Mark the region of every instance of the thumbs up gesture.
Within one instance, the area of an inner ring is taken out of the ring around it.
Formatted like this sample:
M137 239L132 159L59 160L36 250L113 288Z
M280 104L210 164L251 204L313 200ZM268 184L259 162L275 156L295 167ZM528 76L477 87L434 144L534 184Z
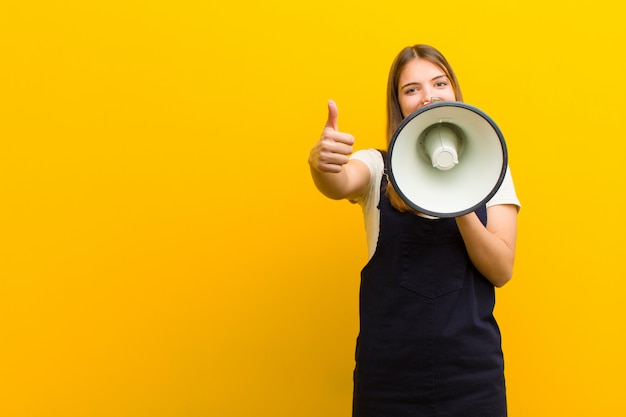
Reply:
M337 173L341 172L343 165L347 164L349 160L349 156L353 151L354 138L352 135L338 131L338 110L334 101L330 100L328 103L328 118L319 140L312 149L309 156L309 163L312 168L320 172L331 173Z

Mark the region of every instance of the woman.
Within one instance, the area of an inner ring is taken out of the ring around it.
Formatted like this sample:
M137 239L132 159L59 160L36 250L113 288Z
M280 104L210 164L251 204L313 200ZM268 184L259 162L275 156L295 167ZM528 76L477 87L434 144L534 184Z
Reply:
M338 111L334 101L328 102L328 119L320 139L310 152L309 163L314 183L323 194L333 199L346 199L361 204L365 218L370 260L361 272L360 329L355 356L353 417L451 416L502 417L507 415L503 360L500 333L493 315L495 288L503 286L512 276L519 204L508 168L503 185L486 205L472 213L455 218L434 218L415 211L400 198L384 175L384 156L375 149L353 152L354 137L338 130ZM387 139L388 143L401 121L411 113L434 100L462 100L461 90L453 70L438 50L426 45L416 45L402 50L394 61L389 74L387 97Z

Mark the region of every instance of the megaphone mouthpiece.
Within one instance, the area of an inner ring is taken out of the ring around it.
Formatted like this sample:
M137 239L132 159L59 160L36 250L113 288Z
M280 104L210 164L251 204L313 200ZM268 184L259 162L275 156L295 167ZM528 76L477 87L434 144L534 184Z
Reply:
M423 142L420 140L420 146L423 146L428 157L433 167L442 170L448 170L454 168L459 162L459 145L460 139L454 130L443 124L438 124L426 132Z

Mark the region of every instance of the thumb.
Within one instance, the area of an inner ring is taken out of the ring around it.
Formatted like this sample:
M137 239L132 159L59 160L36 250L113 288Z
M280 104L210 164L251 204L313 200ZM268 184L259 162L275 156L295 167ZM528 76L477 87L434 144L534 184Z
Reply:
M328 103L328 118L326 123L326 127L332 128L333 130L337 130L338 128L338 122L337 124L338 116L338 109L336 104L333 100L329 100Z

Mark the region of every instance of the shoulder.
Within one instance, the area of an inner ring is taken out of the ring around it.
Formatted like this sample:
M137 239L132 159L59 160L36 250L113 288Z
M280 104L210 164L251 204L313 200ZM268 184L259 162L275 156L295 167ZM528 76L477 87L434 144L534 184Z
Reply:
M369 169L370 175L369 183L365 191L359 198L351 201L367 206L374 201L377 205L378 197L378 192L384 169L384 161L380 151L372 148L354 152L350 157L351 160L356 160L364 164Z

